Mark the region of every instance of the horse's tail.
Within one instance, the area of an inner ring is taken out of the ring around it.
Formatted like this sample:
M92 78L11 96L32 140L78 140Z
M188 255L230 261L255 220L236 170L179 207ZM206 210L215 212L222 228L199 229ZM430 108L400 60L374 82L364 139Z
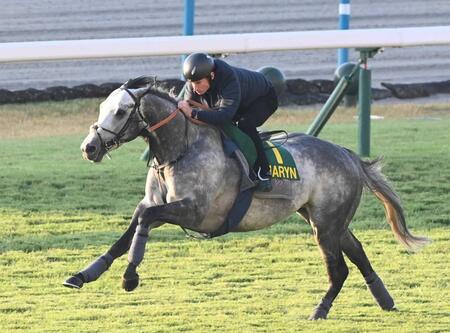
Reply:
M426 237L415 236L411 234L407 227L403 210L399 197L395 192L381 171L382 157L371 161L364 161L359 158L362 171L362 176L365 186L381 201L384 206L387 220L390 225L393 232L398 241L407 247L411 251L415 251L428 244L431 240Z

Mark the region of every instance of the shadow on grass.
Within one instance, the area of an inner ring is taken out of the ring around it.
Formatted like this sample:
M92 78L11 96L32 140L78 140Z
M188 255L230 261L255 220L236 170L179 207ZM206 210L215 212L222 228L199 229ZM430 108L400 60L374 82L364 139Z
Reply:
M69 231L66 224L94 218L90 216L82 217L76 216L72 217L57 213L50 222L48 216L37 216L33 218L26 215L27 225L34 226L50 223L54 223L55 227L44 229L52 232L40 230L33 234L8 236L4 235L0 236L0 254L11 251L33 252L54 249L61 249L80 250L90 247L101 247L107 249L122 236L122 232L126 230L130 216L118 216L105 217L108 221L110 230L104 230L95 231L95 227L88 231ZM308 237L312 234L311 227L298 216L294 215L268 228L257 231L241 233L232 233L213 239L219 242L225 242L231 239L244 239L261 236L270 239L276 237L293 237L297 236ZM178 227L168 224L151 231L150 242L164 242L184 241L189 237ZM357 219L350 225L350 229L354 232L362 230L390 230L388 223L380 215L380 219ZM427 223L425 227L439 227L447 225L447 220L435 218L432 223ZM424 224L423 221L412 223L416 226ZM199 234L192 232L193 236Z
M51 249L61 249L80 250L89 247L102 247L109 248L122 234L117 232L107 231L102 232L84 232L65 234L48 234L32 235L9 237L4 237L0 238L0 254L10 251L19 251L28 252L43 251ZM150 237L152 241L167 242L182 240L185 238L184 233L171 230L161 233L156 233Z
M79 250L89 247L103 247L108 248L121 237L122 233L114 231L87 231L85 232L62 233L56 234L47 234L23 235L11 237L0 237L0 254L11 251L33 252L38 251L43 251L51 249L62 249ZM231 233L214 239L215 241L224 242L230 239L241 239L263 235L269 238L281 235L292 236L310 233L308 225L300 227L291 223L276 226L266 229L252 232L240 233ZM195 241L199 241L188 237L181 229L173 227L162 227L152 231L150 238L150 242L163 242L184 241L188 239Z

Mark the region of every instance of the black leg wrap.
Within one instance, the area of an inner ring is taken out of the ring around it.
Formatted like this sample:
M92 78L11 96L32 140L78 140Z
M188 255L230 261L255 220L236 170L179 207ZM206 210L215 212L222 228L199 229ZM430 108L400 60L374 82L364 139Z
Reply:
M95 260L88 266L86 268L79 272L83 277L84 282L91 282L96 280L107 270L108 270L112 263L114 259L109 253L105 253L105 254L99 257Z
M394 301L385 287L383 282L375 272L374 272L369 275L365 277L366 283L374 298L377 303L383 310L390 311L396 310L395 306Z
M327 299L323 298L316 308L314 310L310 317L307 319L312 320L326 319L329 311L332 306L332 301L331 301Z
M128 262L134 266L138 266L142 262L144 255L145 251L145 247L148 239L148 234L149 232L147 227L141 224L136 228L136 232L133 238L131 247L128 256Z
M84 283L94 281L110 267L114 259L108 252L98 258L87 267L83 270L65 280L63 283L64 286L71 288L79 289L83 287Z

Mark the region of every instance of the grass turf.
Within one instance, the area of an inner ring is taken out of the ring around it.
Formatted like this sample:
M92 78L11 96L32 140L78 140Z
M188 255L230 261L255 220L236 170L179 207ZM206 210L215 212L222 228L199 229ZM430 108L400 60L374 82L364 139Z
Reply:
M178 228L166 225L153 232L144 263L140 267L142 286L129 295L120 290L121 275L126 265L126 258L119 259L100 280L77 291L62 288L61 283L69 274L78 270L107 249L126 227L136 204L143 195L146 167L138 158L145 146L139 139L113 152L113 160L96 165L82 161L78 148L83 136L81 129L94 119L96 99L63 103L37 103L24 110L17 106L2 106L0 110L11 125L17 117L32 118L35 130L0 132L0 181L1 187L0 206L0 320L3 331L45 332L114 331L147 332L214 331L271 332L315 331L334 332L444 332L450 327L449 284L449 249L450 138L448 108L441 106L375 108L374 113L385 115L385 120L372 122L372 156L385 155L385 172L403 200L408 224L416 234L425 234L435 241L418 254L410 255L396 243L385 221L382 205L371 195L365 195L351 228L364 245L370 259L395 299L400 312L384 313L374 304L356 268L350 264L350 275L326 322L310 323L305 320L326 290L327 277L316 246L311 238L308 226L295 216L271 228L252 233L231 235L205 242L186 240ZM356 150L356 124L353 111L340 110L334 121L326 126L321 137ZM304 131L313 112L282 111L270 123L269 127ZM70 135L61 136L60 128L54 134L55 116L59 117L57 124L71 123ZM71 114L87 110L83 116Z

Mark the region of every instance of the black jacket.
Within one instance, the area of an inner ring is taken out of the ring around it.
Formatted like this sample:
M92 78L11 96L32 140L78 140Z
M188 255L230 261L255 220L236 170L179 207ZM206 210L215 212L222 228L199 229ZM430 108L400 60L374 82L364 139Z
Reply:
M207 111L196 110L197 119L210 124L219 125L237 118L241 114L245 113L245 108L259 98L268 94L272 86L263 74L245 69L232 66L221 60L215 59L214 80L212 80L210 88L205 94L201 96L192 91L192 86L188 81L185 87L184 100L192 99L207 105L211 108L213 112Z

